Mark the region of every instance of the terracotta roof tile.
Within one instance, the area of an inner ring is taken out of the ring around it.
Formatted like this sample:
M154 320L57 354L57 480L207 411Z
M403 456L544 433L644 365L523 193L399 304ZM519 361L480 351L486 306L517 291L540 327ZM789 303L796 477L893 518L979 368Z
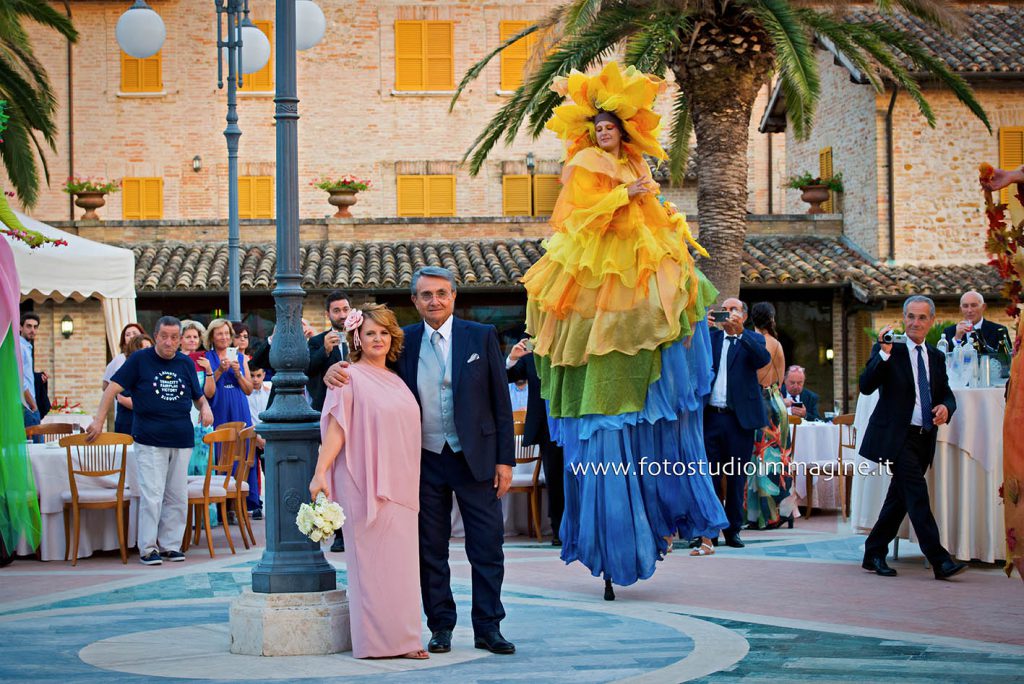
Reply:
M519 279L543 254L539 239L493 239L449 242L410 241L402 242L378 242L304 243L300 249L300 270L304 289L391 290L408 288L415 269L428 265L451 269L462 288L517 288ZM954 297L970 288L986 294L996 294L1002 285L994 269L986 265L932 266L875 264L840 239L814 237L750 236L740 273L744 286L762 288L837 287L850 285L858 297L865 300L919 293ZM218 292L227 291L227 247L222 243L187 243L168 241L144 245L127 245L136 255L136 289L140 294L171 291ZM276 253L274 245L243 245L240 266L242 290L270 291L273 287Z

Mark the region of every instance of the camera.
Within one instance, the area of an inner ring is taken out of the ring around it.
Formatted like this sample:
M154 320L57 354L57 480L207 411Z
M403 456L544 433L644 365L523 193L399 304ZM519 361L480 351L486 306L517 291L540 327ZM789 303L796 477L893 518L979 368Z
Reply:
M883 335L880 342L887 344L900 343L905 343L906 339L907 339L905 334L897 334L890 330Z

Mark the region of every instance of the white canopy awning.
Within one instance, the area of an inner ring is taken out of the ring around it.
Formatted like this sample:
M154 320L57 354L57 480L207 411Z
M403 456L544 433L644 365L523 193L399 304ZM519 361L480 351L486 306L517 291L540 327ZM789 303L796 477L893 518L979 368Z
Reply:
M11 246L20 282L21 294L39 302L51 298L59 302L69 298L79 302L94 296L102 300L106 319L106 331L112 354L116 354L121 328L136 318L134 281L135 275L135 257L130 250L104 244L65 232L15 211L16 216L26 228L37 231L50 238L67 240L67 246L45 246L33 249L19 240L6 238Z

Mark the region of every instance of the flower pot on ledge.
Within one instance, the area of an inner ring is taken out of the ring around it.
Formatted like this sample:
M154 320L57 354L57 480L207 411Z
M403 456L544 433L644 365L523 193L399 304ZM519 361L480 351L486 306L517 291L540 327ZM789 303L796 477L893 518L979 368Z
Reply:
M84 191L76 193L75 205L86 210L80 220L90 220L99 221L100 217L96 212L97 209L105 205L105 193L96 191Z
M357 190L339 189L337 190L329 190L329 195L328 202L333 206L337 207L337 211L332 218L351 218L352 216L348 208L357 202Z
M822 184L803 186L800 188L802 192L801 199L811 205L806 214L823 214L825 212L821 205L829 200L830 196L830 192L827 185Z

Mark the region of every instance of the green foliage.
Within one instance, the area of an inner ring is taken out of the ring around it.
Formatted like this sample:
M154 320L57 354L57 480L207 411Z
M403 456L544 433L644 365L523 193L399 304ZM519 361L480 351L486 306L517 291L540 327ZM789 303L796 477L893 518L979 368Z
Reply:
M95 179L91 178L69 177L62 189L65 193L72 194L76 194L84 192L90 192L113 193L120 190L120 180L107 180L100 178Z
M787 187L795 189L802 189L808 186L817 185L822 185L826 187L831 191L840 193L844 191L842 173L837 173L828 179L823 179L813 176L808 172L803 173L805 174L790 177L787 182Z

